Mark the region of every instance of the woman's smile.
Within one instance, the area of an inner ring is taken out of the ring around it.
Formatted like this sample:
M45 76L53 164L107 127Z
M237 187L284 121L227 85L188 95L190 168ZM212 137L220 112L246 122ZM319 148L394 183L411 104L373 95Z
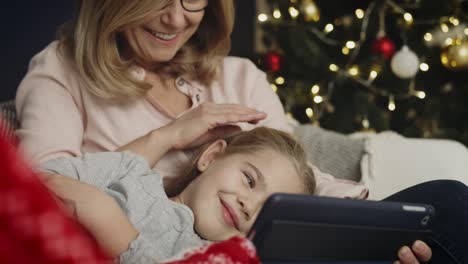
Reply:
M171 46L177 43L180 35L181 35L179 31L179 33L173 33L171 34L159 32L151 29L147 27L143 27L143 29L151 38L153 40L159 43L164 45Z

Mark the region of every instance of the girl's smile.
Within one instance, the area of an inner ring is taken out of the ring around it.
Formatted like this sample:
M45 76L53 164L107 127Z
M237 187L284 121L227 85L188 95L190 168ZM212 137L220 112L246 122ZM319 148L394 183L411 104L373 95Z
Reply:
M231 206L221 199L220 200L223 217L226 223L230 226L235 228L240 231L239 222L238 216L237 215L233 208Z

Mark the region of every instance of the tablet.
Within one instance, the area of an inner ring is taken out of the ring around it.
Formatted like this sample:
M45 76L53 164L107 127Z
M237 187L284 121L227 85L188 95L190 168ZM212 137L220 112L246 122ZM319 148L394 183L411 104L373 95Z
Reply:
M357 200L290 194L273 194L265 203L248 235L249 239L253 241L262 262L280 262L284 261L309 262L313 261L318 263L329 262L337 263L342 262L378 262L393 261L398 259L397 252L403 245L411 245L416 239L425 240L431 233L431 224L435 214L434 208L429 205L382 201Z

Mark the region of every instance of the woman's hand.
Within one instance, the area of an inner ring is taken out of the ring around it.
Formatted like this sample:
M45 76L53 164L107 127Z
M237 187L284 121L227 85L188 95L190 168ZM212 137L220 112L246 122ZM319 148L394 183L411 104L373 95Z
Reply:
M236 124L241 122L256 123L266 118L266 114L244 106L236 104L221 104L205 103L191 110L169 124L163 127L156 129L124 146L120 147L117 151L122 151L129 150L142 156L147 160L150 167L154 167L161 157L171 150L179 150L199 146L215 138L228 135L240 130Z
M266 114L244 106L236 104L221 104L205 103L187 113L161 129L166 136L166 138L171 144L172 149L185 149L199 146L213 139L231 134L240 130L240 129L235 123L243 122L256 123L266 118Z
M411 247L405 246L400 249L398 253L399 260L394 263L395 264L418 264L422 262L426 262L430 260L432 256L432 251L430 247L425 243L423 241L417 240L419 241L415 241Z

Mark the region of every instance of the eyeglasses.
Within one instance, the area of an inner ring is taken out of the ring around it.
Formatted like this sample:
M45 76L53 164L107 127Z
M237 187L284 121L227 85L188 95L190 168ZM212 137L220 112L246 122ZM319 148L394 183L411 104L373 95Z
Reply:
M204 10L208 5L209 0L180 0L181 4L184 9L185 10L189 12L198 12Z

